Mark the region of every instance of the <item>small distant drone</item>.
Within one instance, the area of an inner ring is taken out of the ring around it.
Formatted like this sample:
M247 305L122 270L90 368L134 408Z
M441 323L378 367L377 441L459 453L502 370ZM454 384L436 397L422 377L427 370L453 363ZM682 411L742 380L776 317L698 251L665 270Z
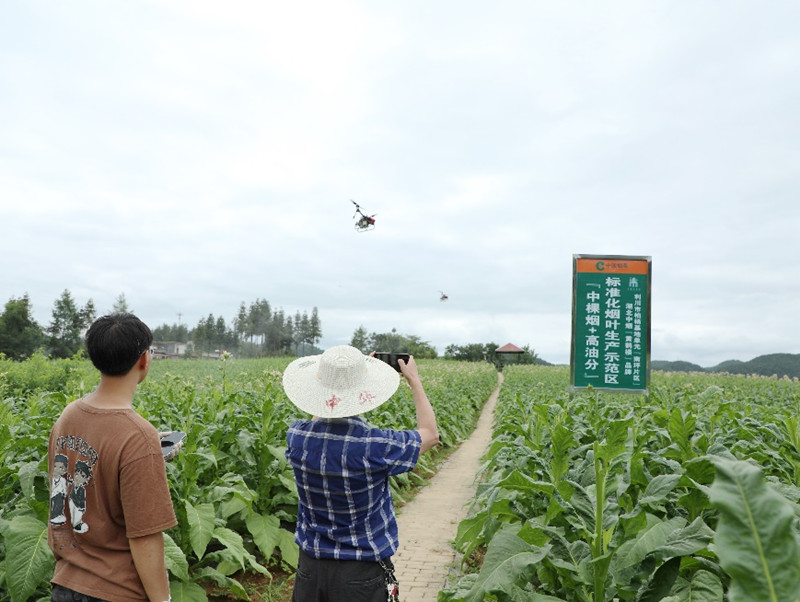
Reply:
M437 291L440 293L440 301L443 302L447 301L449 299L448 295L441 291Z
M351 202L356 206L356 211L353 217L360 216L356 221L354 226L356 231L363 232L374 229L375 225L375 214L367 215L362 212L360 206L356 202L351 199Z

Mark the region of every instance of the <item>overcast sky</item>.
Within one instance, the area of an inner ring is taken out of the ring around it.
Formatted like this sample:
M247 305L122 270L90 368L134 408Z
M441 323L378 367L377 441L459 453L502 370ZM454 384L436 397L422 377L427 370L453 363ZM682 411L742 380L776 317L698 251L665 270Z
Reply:
M570 362L573 254L648 256L652 258L652 359L691 361L704 366L776 352L800 353L800 8L795 0L753 1L564 2L542 1L265 2L54 2L3 2L0 15L0 303L29 294L38 323L48 325L55 300L67 288L81 307L91 298L103 314L123 292L131 309L152 326L181 322L192 326L210 313L231 322L241 304L262 298L291 315L318 307L323 332L322 347L349 342L355 329L418 335L442 352L449 343L527 344L549 362ZM355 232L351 198L377 220L374 231Z

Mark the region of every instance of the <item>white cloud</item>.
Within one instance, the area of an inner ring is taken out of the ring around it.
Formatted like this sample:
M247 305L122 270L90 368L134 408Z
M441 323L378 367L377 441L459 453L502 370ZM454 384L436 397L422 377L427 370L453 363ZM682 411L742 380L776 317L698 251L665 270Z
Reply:
M149 2L132 5L9 5L0 10L0 191L0 239L9 252L0 257L0 296L30 295L40 321L47 322L51 305L65 288L107 310L120 292L151 323L181 319L190 325L209 313L232 318L240 303L262 298L291 312L319 307L325 344L345 342L362 321L371 330L397 329L443 346L479 342L529 344L548 361L568 362L573 253L645 254L653 257L653 358L711 363L773 351L797 352L798 244L797 165L800 160L800 52L794 28L800 9L788 0L761 6L735 1L723 11L709 5L580 4L574 7L510 1L497 4L413 2L382 6L363 3ZM375 231L355 233L350 198L378 217ZM439 289L451 295L446 305L438 301Z

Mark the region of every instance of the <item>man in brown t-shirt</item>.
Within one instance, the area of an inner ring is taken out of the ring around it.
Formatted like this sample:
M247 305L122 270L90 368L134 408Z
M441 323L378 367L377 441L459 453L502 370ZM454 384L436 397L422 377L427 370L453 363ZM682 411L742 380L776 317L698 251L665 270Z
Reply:
M163 531L177 524L171 500L159 435L156 428L131 408L136 386L143 381L150 367L152 335L148 327L132 314L114 314L97 319L86 333L86 346L90 359L101 374L100 384L92 393L67 405L52 429L49 440L48 463L51 479L51 505L48 542L56 558L52 600L166 601L170 599L169 583L165 565Z

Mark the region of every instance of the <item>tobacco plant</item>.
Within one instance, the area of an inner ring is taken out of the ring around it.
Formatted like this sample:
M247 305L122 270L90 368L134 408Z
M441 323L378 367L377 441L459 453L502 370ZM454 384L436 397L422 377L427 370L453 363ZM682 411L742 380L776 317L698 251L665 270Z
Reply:
M793 381L716 376L656 375L650 396L607 394L592 389L569 395L566 370L557 368L519 367L507 369L497 413L494 439L484 459L482 479L471 516L460 524L456 543L466 565L483 556L478 572L468 573L439 596L440 601L476 600L558 600L577 602L636 601L796 601L800 590L798 529L797 440L798 384Z
M165 548L173 601L206 601L209 588L244 599L248 598L239 576L255 572L268 581L274 568L292 571L299 555L293 536L297 499L293 476L284 456L286 429L300 415L282 393L281 375L290 358L210 361L199 360L153 361L150 374L137 391L134 408L160 430L182 430L188 434L180 454L166 466L178 526L165 532ZM99 379L87 360L79 358L51 362L39 357L20 364L0 359L0 602L48 598L54 561L46 542L50 498L46 456L48 433L65 404L89 392ZM440 457L470 434L482 406L497 383L497 373L491 365L425 360L419 362L426 389L437 413L442 443ZM409 387L402 384L393 399L365 417L372 423L383 428L415 428L415 411ZM417 470L392 479L391 487L397 503L402 503L407 492L435 470L436 455L424 455Z

